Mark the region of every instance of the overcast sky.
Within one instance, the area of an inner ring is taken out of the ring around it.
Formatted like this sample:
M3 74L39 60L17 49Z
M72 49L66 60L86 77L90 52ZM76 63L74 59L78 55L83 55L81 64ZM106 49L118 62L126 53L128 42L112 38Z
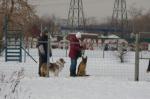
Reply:
M40 16L49 15L54 15L61 18L67 18L69 9L69 5L71 0L28 0L34 5L36 5L37 14ZM81 0L83 1L83 5L85 17L89 18L90 17L96 17L96 19L101 20L101 21L105 19L108 16L112 16L113 9L114 3L115 0ZM133 5L138 8L143 8L145 12L146 11L149 9L150 9L150 0L126 0L127 4L127 9L128 9Z

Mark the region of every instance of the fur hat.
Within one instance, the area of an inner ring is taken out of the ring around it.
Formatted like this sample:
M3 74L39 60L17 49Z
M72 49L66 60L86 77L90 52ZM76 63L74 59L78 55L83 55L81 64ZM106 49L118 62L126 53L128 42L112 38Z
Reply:
M76 38L81 38L81 33L79 32L76 33Z
M43 33L48 33L48 30L46 29L44 29Z
M40 35L42 36L43 35L48 35L48 30L46 29L44 29Z

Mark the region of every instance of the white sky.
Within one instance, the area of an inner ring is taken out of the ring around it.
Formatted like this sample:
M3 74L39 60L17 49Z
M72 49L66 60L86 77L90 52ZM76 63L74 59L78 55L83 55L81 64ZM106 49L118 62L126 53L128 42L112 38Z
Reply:
M53 15L57 16L61 18L67 18L69 9L69 5L71 0L29 0L33 5L37 5L36 7L37 13L39 16L48 15ZM105 17L110 16L112 15L114 3L115 0L83 0L84 13L86 17L87 18L91 17L95 17L99 20L103 20ZM138 8L144 8L146 12L148 8L149 10L150 8L150 0L126 0L127 4L127 8L129 9L131 5L133 5Z

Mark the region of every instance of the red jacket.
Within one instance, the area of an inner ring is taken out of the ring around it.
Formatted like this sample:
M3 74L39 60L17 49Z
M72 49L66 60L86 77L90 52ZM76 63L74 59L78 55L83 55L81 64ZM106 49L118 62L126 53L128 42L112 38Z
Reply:
M79 41L74 34L73 36L71 36L69 40L70 40L70 46L69 57L73 59L74 59L78 58L78 54L82 53L81 52L81 47Z

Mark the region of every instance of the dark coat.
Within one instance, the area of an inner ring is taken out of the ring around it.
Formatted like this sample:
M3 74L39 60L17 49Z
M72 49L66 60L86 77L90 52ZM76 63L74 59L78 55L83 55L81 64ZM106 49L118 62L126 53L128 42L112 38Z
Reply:
M40 47L38 46L43 45L45 54L40 53L40 50L39 53L39 57L42 63L45 62L47 62L47 50L48 46L47 42L48 40L48 36L45 35L41 36L38 40L37 48L38 47ZM51 57L51 53L50 51L50 55Z
M69 57L72 59L76 59L80 56L78 55L82 53L81 52L82 47L80 45L79 41L74 34L73 36L71 36L69 40L70 40L70 46Z

